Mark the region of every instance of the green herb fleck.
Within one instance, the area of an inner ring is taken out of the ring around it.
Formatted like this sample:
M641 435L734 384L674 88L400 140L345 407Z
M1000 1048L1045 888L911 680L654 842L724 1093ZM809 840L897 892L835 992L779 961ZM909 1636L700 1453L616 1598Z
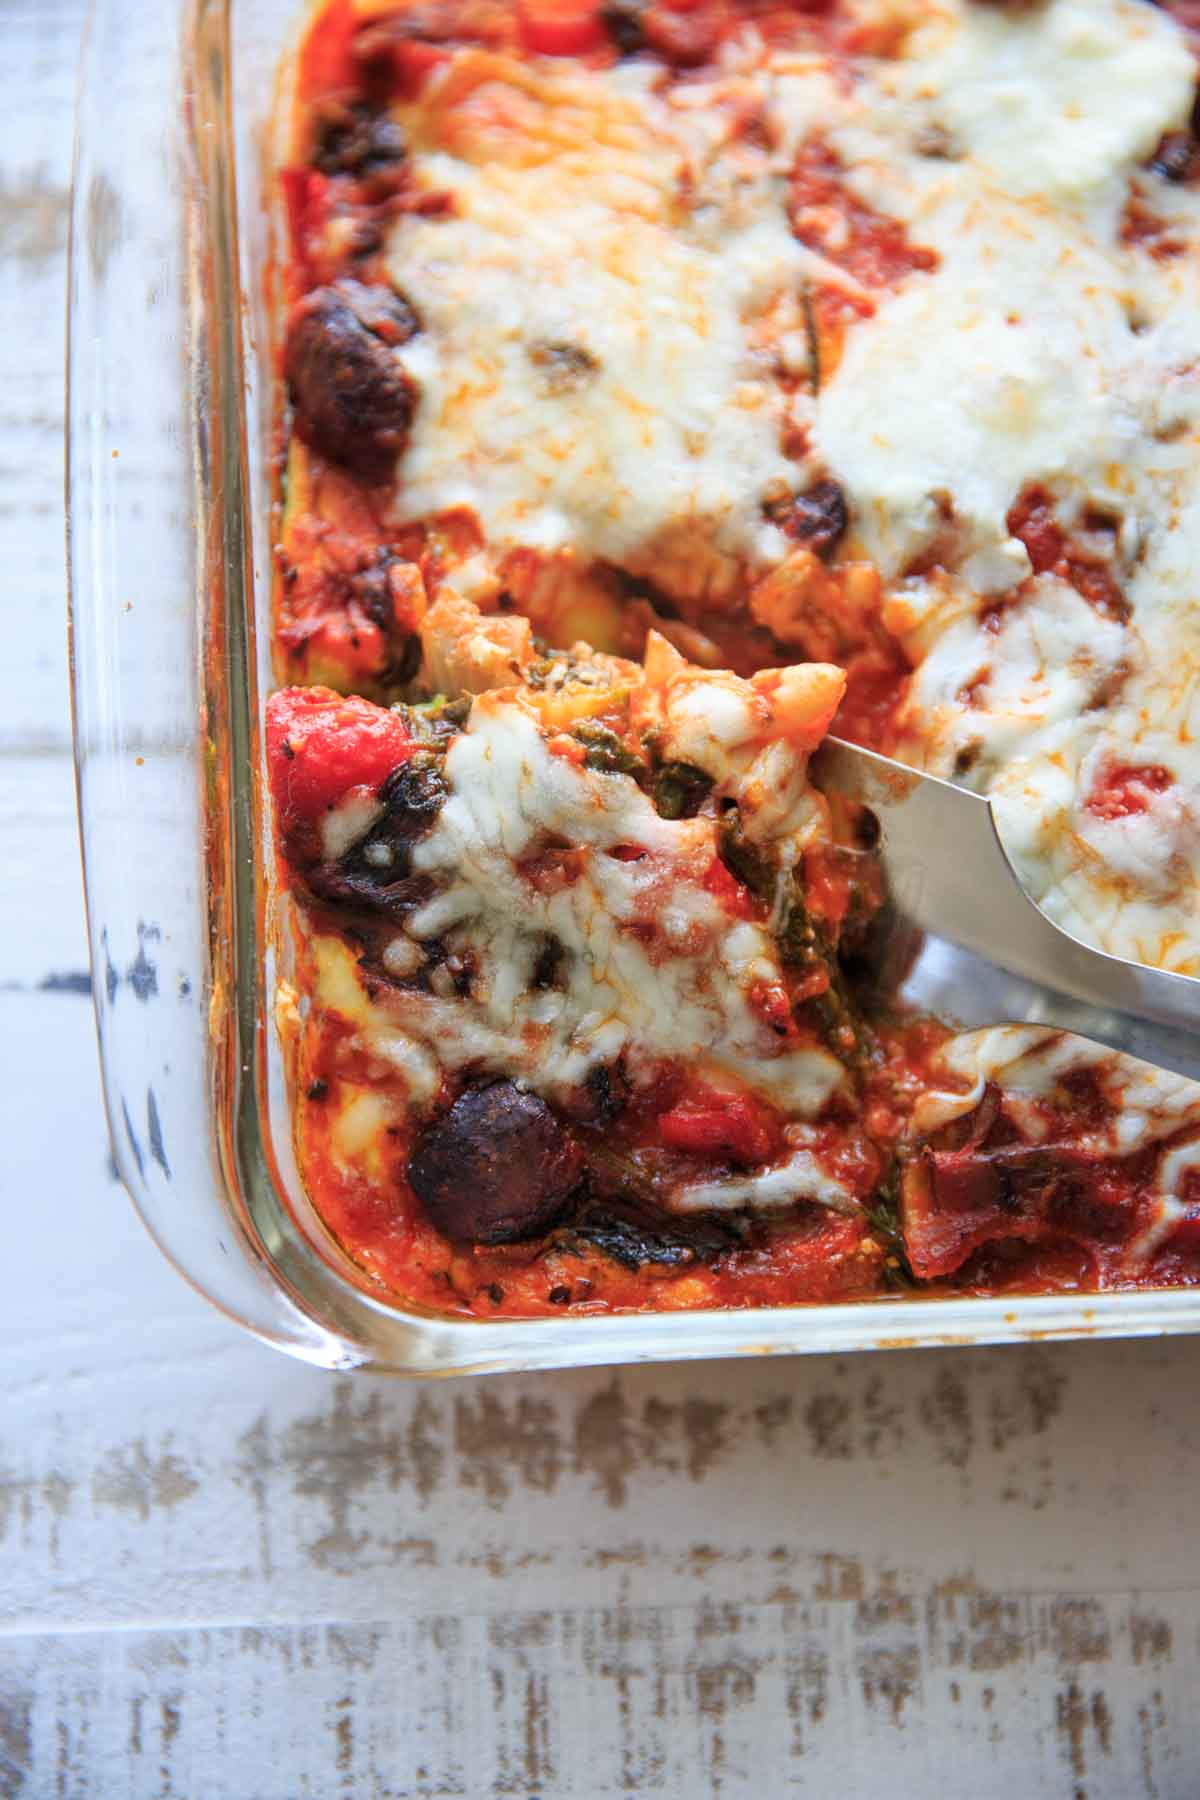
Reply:
M822 386L822 376L820 338L811 284L805 280L801 286L801 304L808 345L808 372L813 394L819 396Z
M891 1286L907 1289L917 1285L908 1257L901 1224L899 1197L902 1172L900 1162L896 1159L879 1187L863 1209L870 1229L884 1251L886 1276Z
M773 898L777 880L777 872L774 860L746 837L738 809L730 807L721 820L719 839L719 853L728 870L754 894L768 901Z
M660 816L670 821L694 816L712 788L712 779L702 770L685 762L667 762L658 772L655 778L653 793L654 804Z
M824 976L827 985L802 1003L830 1048L846 1063L862 1062L866 1047L862 1026L851 1000L843 972L828 934L820 921L814 918L801 896L796 879L778 933L779 952L785 965L807 975L818 973Z
M469 694L454 699L440 693L426 700L412 703L397 703L390 709L403 716L414 739L443 747L448 739L461 730L470 713L473 697Z
M583 722L574 728L572 736L585 747L585 767L602 773L618 773L640 778L646 775L647 767L643 760L625 744L619 736L609 728L590 722Z

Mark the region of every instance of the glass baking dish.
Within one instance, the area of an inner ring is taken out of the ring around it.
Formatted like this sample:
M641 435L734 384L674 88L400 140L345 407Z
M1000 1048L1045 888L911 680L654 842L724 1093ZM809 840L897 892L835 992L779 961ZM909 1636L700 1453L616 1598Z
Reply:
M997 1299L900 1299L774 1309L490 1323L422 1314L370 1293L307 1206L294 1163L282 1059L271 1008L276 966L265 879L271 855L262 792L259 706L271 683L264 630L270 583L271 215L267 184L279 57L298 24L296 0L201 0L147 7L142 0L96 0L84 53L79 102L69 290L68 524L77 777L102 1070L116 1166L158 1245L200 1292L261 1338L320 1365L428 1375L735 1355L1188 1331L1200 1327L1200 1294L1187 1291Z

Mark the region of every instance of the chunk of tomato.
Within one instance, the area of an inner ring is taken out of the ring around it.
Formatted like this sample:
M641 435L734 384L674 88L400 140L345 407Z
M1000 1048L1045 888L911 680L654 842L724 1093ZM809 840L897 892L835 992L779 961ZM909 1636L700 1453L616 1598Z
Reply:
M769 1158L776 1146L778 1135L772 1110L750 1095L720 1092L705 1086L696 1086L659 1118L658 1127L661 1140L666 1147L701 1156L715 1157L726 1156L746 1165L760 1164Z
M1161 765L1117 765L1109 768L1094 786L1087 802L1087 809L1102 820L1110 821L1148 811L1155 797L1164 793L1172 785L1174 778L1170 770Z
M402 715L357 697L344 697L324 687L284 689L271 696L267 706L267 755L271 790L284 830L311 824L354 787L377 789L395 768L408 759L415 748Z
M316 170L291 166L281 172L280 180L285 202L290 238L294 256L302 271L304 285L311 284L315 278L314 267L320 256L321 241L327 218L329 186L328 178Z
M673 0L661 0L646 8L641 17L642 31L648 44L666 59L685 67L699 66L714 55L726 22L724 11L714 0L697 0L696 4L679 5Z
M300 97L308 101L336 92L353 90L357 82L358 73L353 50L356 25L353 0L333 0L333 4L326 6L304 41L299 55L298 82Z
M406 99L412 100L418 96L425 82L436 69L449 60L453 53L453 45L428 42L413 38L402 37L392 45L392 59L400 95Z
M605 48L608 41L597 0L518 0L517 14L522 44L531 53L560 57L590 54Z

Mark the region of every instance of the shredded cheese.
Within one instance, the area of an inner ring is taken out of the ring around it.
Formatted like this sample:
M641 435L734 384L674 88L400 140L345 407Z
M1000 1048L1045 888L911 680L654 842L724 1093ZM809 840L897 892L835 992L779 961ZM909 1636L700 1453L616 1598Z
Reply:
M814 1045L784 1045L748 1000L754 983L780 979L779 951L766 927L730 917L703 882L716 854L716 827L709 817L667 821L629 778L591 771L552 751L540 726L512 693L481 696L445 759L450 793L431 832L414 847L414 869L434 880L435 895L412 915L384 965L408 967L412 947L442 936L473 969L468 993L448 997L411 988L367 996L351 952L336 938L321 939L317 999L355 1024L365 1048L390 1065L420 1103L432 1092L431 1064L450 1070L473 1068L521 1079L548 1098L569 1098L593 1070L622 1056L631 1079L650 1079L665 1061L680 1059L738 1079L801 1118L815 1118L845 1082L844 1068L830 1052ZM559 947L555 986L535 987L533 973L548 941ZM579 852L566 874L538 857L564 840Z

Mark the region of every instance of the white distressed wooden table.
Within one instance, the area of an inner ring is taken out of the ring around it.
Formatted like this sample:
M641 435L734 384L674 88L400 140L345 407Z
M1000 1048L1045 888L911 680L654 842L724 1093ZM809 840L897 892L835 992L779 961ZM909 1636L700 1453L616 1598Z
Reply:
M0 1187L4 1200L0 1430L0 1796L284 1800L305 1796L829 1796L1105 1797L1192 1800L1200 1794L1198 1506L1200 1342L1105 1343L643 1370L435 1385L325 1377L257 1346L204 1306L159 1258L109 1171L87 987L68 741L60 509L61 327L72 72L83 0L0 0L0 569L5 589L0 722Z

